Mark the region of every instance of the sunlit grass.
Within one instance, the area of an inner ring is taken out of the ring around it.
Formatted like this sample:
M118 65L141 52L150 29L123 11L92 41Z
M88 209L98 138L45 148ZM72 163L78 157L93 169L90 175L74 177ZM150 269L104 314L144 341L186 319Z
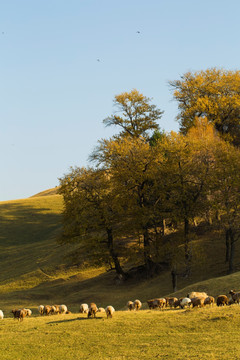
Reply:
M132 360L141 359L223 359L238 358L240 349L239 337L240 327L239 317L240 308L237 304L231 307L219 308L209 308L186 310L177 310L155 311L146 310L137 312L117 311L112 319L106 319L105 315L98 314L98 319L87 319L85 315L77 314L27 318L21 323L9 318L0 321L0 334L1 338L0 347L1 359L59 359L128 359Z

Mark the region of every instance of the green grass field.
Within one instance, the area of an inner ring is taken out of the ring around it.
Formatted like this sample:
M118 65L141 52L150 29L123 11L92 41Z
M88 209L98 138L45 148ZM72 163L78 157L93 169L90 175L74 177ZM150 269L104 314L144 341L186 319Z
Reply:
M170 272L166 271L154 278L140 281L130 280L121 284L115 281L114 271L106 273L106 269L72 265L69 255L76 248L72 245L58 245L56 239L61 230L61 214L63 207L62 197L56 194L56 190L51 189L31 198L0 203L0 219L1 223L0 244L0 309L4 311L5 319L0 321L0 359L146 359L221 359L240 358L239 351L240 309L239 305L223 308L205 308L201 309L153 311L147 310L146 299L165 296L172 293ZM177 296L186 296L189 291L205 291L210 295L228 294L229 290L233 288L240 289L240 271L230 275L226 275L227 266L224 262L224 238L218 229L200 229L201 236L195 239L202 249L201 266L195 266L189 279L179 278ZM84 302L95 302L99 306L105 307L110 304L117 310L113 319L106 319L105 315L98 315L98 319L86 319L86 315L78 315L79 305ZM73 314L44 317L37 316L37 305L55 304L65 303ZM33 316L20 323L12 318L11 309L26 307L33 310ZM126 311L126 302L137 298L143 302L143 309L139 313ZM240 269L240 250L237 244L236 269Z
M148 310L142 310L138 312L116 311L112 319L107 319L105 315L98 315L97 319L87 319L86 315L78 314L60 315L26 318L21 322L10 318L0 321L0 352L2 360L23 359L46 359L50 360L71 359L126 359L130 360L145 359L228 359L239 359L240 347L239 337L240 329L240 309L239 304L224 308L206 307L201 309L152 311Z

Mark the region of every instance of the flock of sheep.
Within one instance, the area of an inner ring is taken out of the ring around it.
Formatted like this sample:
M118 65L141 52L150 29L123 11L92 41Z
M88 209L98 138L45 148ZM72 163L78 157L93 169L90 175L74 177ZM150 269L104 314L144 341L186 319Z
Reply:
M97 308L96 304L94 303L90 303L90 305L86 304L81 304L79 312L88 314L88 318L92 317L96 317L96 313L98 312L102 313L106 313L107 318L112 317L112 316L115 311L116 310L112 307L114 306L107 306L105 309L101 307ZM63 305L51 305L53 306L47 305L39 305L38 307L38 311L40 315L44 315L65 314L71 314L71 311L69 311L66 305L62 304ZM24 309L13 309L11 312L15 318L22 322L25 317L31 316L32 312L30 309L22 308ZM0 310L0 319L4 319L4 315L2 310Z
M179 298L173 297L156 298L147 301L149 309L162 309L167 307L174 308L179 307L183 309L186 307L202 307L206 305L213 305L215 301L214 297L208 295L204 292L192 292L185 297ZM105 309L101 307L98 308L94 302L89 305L85 303L80 305L79 312L83 314L87 314L88 318L95 317L98 312L102 313L106 313L107 318L112 318L113 314L116 310L111 306L107 306ZM40 315L68 314L71 314L66 305L62 304L63 305L41 305L37 308ZM216 300L217 307L218 306L230 305L235 303L239 304L240 300L240 292L236 292L235 290L232 290L228 293L232 296L229 298L225 295L219 295ZM24 317L31 316L32 312L30 309L22 308L24 309L13 309L12 312L15 319L16 317L19 321L23 321ZM140 310L142 306L141 300L137 300L133 301L128 301L127 306L128 310ZM0 310L0 319L3 319L4 315L2 310Z
M162 309L168 306L171 308L175 308L179 307L183 309L183 308L192 306L193 307L202 307L206 305L213 305L215 302L215 298L206 294L205 292L192 292L186 296L188 297L177 298L175 297L169 297L153 299L147 301L149 309L153 309L158 308ZM216 300L217 306L232 305L230 304L238 303L239 305L240 299L240 292L236 292L235 290L230 290L229 294L232 296L229 298L225 295L219 295ZM134 302L129 301L128 306L129 310L137 309Z

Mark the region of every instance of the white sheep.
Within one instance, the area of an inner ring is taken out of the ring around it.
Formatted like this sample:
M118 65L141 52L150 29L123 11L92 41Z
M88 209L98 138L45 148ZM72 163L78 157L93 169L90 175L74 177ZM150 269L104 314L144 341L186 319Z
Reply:
M31 316L32 315L32 311L29 309L24 308L23 310L27 311L26 312L26 316Z
M205 298L209 296L204 292L192 292L188 294L187 297L191 299L197 297L201 297Z
M84 304L86 303L80 305L80 313L88 313L89 308L88 305L89 304Z
M44 314L44 306L43 305L39 305L38 308L39 314L42 315Z
M140 300L135 300L133 304L135 310L140 310L140 309L142 306L142 304Z
M1 309L0 311L0 319L3 319L4 317L3 311Z
M134 308L133 301L128 301L127 304L128 310L131 310L129 311L134 310Z
M101 307L99 307L97 311L97 312L104 313L105 311L105 309Z
M65 314L66 314L68 310L66 305L62 304L61 306L60 304L59 310L60 308L60 313Z
M105 310L107 317L107 318L110 317L112 318L112 316L115 311L116 310L112 307L114 306L107 306Z
M191 299L187 297L185 298L183 298L180 302L180 307L183 308L186 306L188 306L189 307L191 303Z

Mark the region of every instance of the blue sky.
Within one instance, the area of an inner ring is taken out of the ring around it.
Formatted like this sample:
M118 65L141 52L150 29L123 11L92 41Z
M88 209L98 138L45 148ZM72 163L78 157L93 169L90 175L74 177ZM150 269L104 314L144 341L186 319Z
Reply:
M174 101L167 81L178 79L184 72L203 70L210 67L216 67L234 70L239 69L240 48L239 43L239 21L240 5L238 1L151 0L146 1L138 0L33 0L1 0L0 5L0 142L2 174L0 184L0 201L25 198L41 191L58 185L58 178L69 171L70 166L84 166L98 139L107 138L118 131L104 127L102 120L114 111L113 104L114 95L136 88L146 96L153 98L152 102L165 111L159 126L167 131L179 129L175 119L177 112L177 105Z

